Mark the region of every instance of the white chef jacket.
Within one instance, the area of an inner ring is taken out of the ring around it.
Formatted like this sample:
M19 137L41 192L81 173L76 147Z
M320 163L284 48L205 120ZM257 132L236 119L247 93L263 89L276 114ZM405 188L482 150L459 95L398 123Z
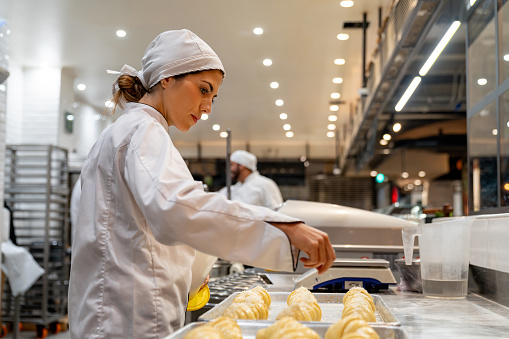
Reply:
M191 280L191 269L196 249L204 253L254 266L277 270L293 271L296 260L292 254L290 242L284 232L264 222L296 222L296 219L259 207L231 201L216 193L204 193L202 183L194 181L184 161L168 136L168 124L158 111L146 104L128 103L122 116L105 130L91 150L81 173L82 191L72 250L72 259L69 295L69 313L72 338L161 338L183 326Z
M272 179L261 175L258 171L254 171L248 176L247 176L243 183L240 181L230 187L231 193L231 200L238 201L254 205L267 207L273 210L280 206L283 202L282 196L278 186ZM226 187L219 191L220 194L227 195L227 190Z

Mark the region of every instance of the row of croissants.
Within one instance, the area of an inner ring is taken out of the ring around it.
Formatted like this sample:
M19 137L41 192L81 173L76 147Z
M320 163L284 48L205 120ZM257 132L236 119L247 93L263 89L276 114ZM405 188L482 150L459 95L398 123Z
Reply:
M263 320L267 319L271 298L267 291L261 285L252 289L242 292L235 298L230 306L224 311L222 316L192 330L183 339L242 339L242 332L235 319L248 319ZM320 321L323 314L314 295L307 288L302 287L292 291L287 300L287 306L276 318L276 322L270 326L259 330L256 335L256 339L320 339L319 334L298 321ZM343 298L344 307L341 319L327 329L324 339L379 339L378 335L368 323L376 321L375 313L376 309L372 298L364 288L356 287L349 290Z

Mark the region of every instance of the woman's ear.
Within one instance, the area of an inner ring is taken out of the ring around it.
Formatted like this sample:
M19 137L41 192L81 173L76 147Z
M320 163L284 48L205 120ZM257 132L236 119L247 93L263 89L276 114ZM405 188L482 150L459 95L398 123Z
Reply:
M169 86L172 81L174 81L176 80L172 77L166 77L168 78L164 78L160 80L160 83L163 89L165 89Z

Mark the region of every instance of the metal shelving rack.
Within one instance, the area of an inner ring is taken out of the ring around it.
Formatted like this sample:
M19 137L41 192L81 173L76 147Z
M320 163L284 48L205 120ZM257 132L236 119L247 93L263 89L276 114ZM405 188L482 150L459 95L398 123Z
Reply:
M69 222L69 203L68 160L67 150L50 145L7 145L5 164L5 200L12 210L17 244L28 249L45 272L23 296L18 297L18 306L7 283L5 287L2 309L2 321L13 321L18 320L24 323L36 323L38 332L47 328L53 331L52 326L67 313L67 299L70 259L66 253L69 246L68 234Z

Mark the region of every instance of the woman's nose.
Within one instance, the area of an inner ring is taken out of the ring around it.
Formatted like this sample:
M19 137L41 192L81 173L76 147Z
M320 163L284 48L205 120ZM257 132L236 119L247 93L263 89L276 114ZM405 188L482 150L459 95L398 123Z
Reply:
M212 99L208 100L205 100L202 104L201 109L202 113L209 114L210 114L212 105Z

